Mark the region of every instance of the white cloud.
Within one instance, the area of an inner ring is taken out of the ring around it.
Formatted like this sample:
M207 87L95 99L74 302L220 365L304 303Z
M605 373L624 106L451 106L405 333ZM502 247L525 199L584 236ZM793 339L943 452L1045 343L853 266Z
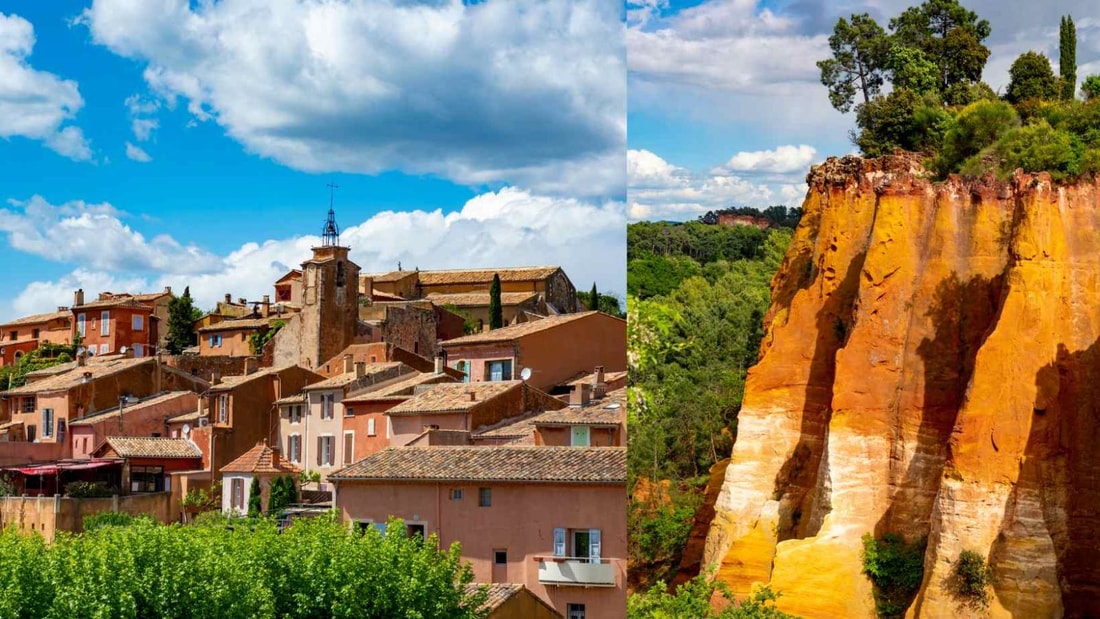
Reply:
M579 289L585 289L595 280L602 290L625 294L625 204L615 201L597 202L541 196L512 186L473 197L458 212L427 211L381 212L360 223L344 222L341 242L352 247L351 256L365 271L389 271L400 261L403 267L425 269L560 264ZM145 256L146 262L158 264L157 274L134 273L137 269L88 263L89 251L65 260L87 264L56 281L32 283L17 296L10 311L16 314L32 313L71 303L72 290L81 286L87 291L156 290L168 285L178 292L188 285L199 306L208 309L226 293L254 300L270 293L274 280L312 255L310 249L321 241L314 235L247 243L224 257L202 260L180 257L180 250L203 251L162 244L151 248L162 252L158 257ZM99 217L95 230L118 230L120 214L109 205L69 204L49 212L63 209L75 217ZM134 233L101 244L113 248L109 253L142 254L151 246ZM8 216L0 210L0 229L4 229ZM34 253L26 243L16 247ZM77 245L86 236L76 233ZM189 268L189 262L203 268Z
M141 148L129 142L125 142L126 155L129 159L140 162L148 162L152 161L152 157L145 151Z
M20 16L0 14L0 137L9 138L18 136L43 142L47 147L66 157L79 161L91 159L91 148L79 127L63 124L73 119L84 103L76 82L62 79L51 73L35 70L27 61L36 43L32 24Z
M723 167L729 171L748 172L777 173L782 174L796 173L805 174L809 166L815 159L817 152L814 147L805 144L797 146L787 145L780 146L773 150L766 150L746 152L742 151L733 156Z
M622 155L625 142L626 82L621 4L606 0L467 3L451 0L420 4L398 0L327 2L316 0L272 3L266 0L224 0L219 2L95 0L82 16L95 42L146 65L144 77L151 91L170 107L182 98L195 119L215 121L250 151L299 170L374 173L390 169L440 175L464 184L507 183L546 193L599 196L622 195L625 185ZM607 162L615 154L618 164L587 172L585 183L570 183L571 172L594 161Z
M153 131L159 127L159 120L150 117L160 110L160 100L150 99L135 93L124 101L131 119L131 127L135 137L139 141L146 141L150 139Z
M10 200L11 209L0 209L0 232L7 233L9 244L15 249L54 261L78 263L87 269L154 272L159 271L194 273L216 268L220 261L217 257L197 247L182 245L167 235L158 235L149 239L122 222L123 214L108 203L90 204L77 200L54 206L38 195L24 201Z
M799 184L794 176L770 175L767 180L750 180L734 174L728 167L715 167L705 174L671 164L652 152L644 150L629 150L628 155L629 195L628 216L631 220L683 220L695 218L709 211L738 206L764 207L781 203L793 206L800 194L805 192L805 184ZM797 175L803 177L805 169Z

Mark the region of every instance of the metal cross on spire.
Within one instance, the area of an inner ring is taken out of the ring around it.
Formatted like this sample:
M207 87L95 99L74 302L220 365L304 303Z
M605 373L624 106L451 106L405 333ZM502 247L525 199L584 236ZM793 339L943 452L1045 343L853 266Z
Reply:
M332 181L326 185L330 188L330 208L328 212L328 217L322 232L323 246L339 246L339 228L335 220L333 205L334 197L334 190L340 187Z

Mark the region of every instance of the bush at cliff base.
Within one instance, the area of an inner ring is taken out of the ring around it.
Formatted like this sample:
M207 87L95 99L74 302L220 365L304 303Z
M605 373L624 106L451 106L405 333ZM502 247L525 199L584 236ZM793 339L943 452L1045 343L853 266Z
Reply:
M627 612L628 619L794 619L794 617L776 609L773 602L781 596L766 586L755 589L748 599L737 603L723 583L710 581L706 575L700 574L679 586L674 594L669 593L665 584L661 581L645 592L631 595L628 599ZM716 609L712 601L717 591L722 599L721 609Z
M201 526L157 525L139 519L129 526L104 526L82 535L59 534L51 545L40 537L8 529L0 533L0 617L17 619L120 618L398 618L439 619L483 617L484 591L467 597L463 588L473 580L470 568L461 562L458 545L439 550L434 535L426 541L408 537L396 522L383 534L372 528L352 533L331 514L298 521L281 533L273 521L261 520L242 524Z

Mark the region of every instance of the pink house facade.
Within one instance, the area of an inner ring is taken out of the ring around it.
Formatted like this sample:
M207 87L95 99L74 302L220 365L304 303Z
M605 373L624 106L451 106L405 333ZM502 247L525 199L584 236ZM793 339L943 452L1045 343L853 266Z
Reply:
M510 447L439 447L423 448L389 448L329 476L336 485L335 504L343 520L353 527L384 527L389 518L400 518L410 534L438 535L441 547L460 542L463 559L471 563L476 582L520 583L565 617L612 619L625 617L627 536L626 529L626 448Z

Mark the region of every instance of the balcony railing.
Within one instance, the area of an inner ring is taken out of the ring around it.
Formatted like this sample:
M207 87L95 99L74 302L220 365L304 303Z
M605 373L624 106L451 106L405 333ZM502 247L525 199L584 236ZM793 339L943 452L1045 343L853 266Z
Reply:
M601 586L614 587L616 583L615 567L609 558L592 559L581 557L547 556L537 556L533 558L539 563L539 582L543 584L574 586Z

